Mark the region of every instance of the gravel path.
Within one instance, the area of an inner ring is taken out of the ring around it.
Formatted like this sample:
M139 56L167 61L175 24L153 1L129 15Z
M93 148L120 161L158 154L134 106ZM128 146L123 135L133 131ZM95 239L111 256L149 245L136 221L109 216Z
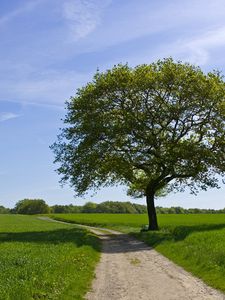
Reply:
M92 289L86 296L87 300L178 300L184 300L188 299L193 300L198 300L225 299L224 295L206 285L201 281L179 267L142 242L130 237L127 235L112 231L113 235L104 233L96 229L91 229L102 239L103 245L103 251L100 262L96 269L96 277L93 283Z
M144 243L129 236L113 230L103 229L80 225L81 226L87 228L96 234L101 238L103 246L101 259L96 269L96 274L91 291L87 293L86 300L184 300L188 299L193 300L211 300L216 299L225 300L225 295L209 287L201 281L179 267Z

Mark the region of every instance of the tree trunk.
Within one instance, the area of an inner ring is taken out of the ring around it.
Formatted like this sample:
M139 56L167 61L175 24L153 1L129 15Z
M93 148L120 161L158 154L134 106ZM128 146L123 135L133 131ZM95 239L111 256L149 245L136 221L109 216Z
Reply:
M147 208L149 223L148 231L149 230L153 231L154 230L158 230L158 226L157 219L156 211L154 202L154 198L155 192L152 190L147 189L146 196Z

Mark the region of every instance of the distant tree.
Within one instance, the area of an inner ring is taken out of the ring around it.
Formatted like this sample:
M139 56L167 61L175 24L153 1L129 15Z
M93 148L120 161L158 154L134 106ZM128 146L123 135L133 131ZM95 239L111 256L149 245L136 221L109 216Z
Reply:
M190 212L188 213L195 214L201 213L201 209L197 208L190 208L188 211Z
M83 206L79 206L70 204L68 207L68 211L71 213L81 213L82 207Z
M92 202L87 202L82 208L82 212L85 213L95 213L96 211L97 204Z
M121 208L121 212L124 213L136 214L137 213L136 209L133 205L132 203L128 202L117 202L120 203L119 208L120 210ZM118 213L120 213L119 211Z
M8 208L3 207L5 206L0 206L0 214L9 214L10 213L10 209Z
M55 206L51 206L51 212L54 213L69 213L69 212L66 205L53 205Z
M49 207L45 202L44 200L40 199L25 199L18 201L15 206L15 212L18 214L43 214L48 213L50 212Z
M182 207L172 207L170 208L174 211L172 212L176 214L180 214L184 213L184 211Z
M136 212L140 214L144 214L147 213L147 209L146 205L142 205L134 203L133 204L134 209L135 207Z
M101 213L130 213L134 214L138 212L137 211L133 205L132 203L128 202L109 201L108 201L106 201L97 205L96 210L96 212Z
M158 191L164 189L168 191L175 190L184 190L185 186L189 186L194 193L201 189L205 190L209 187L218 187L218 174L225 176L225 85L222 77L217 71L205 74L197 67L179 62L175 62L171 59L165 59L149 65L140 65L132 69L127 65L119 65L103 73L97 72L94 76L93 81L77 91L76 96L71 98L67 103L68 112L65 121L66 126L59 137L58 141L52 147L55 153L55 162L60 164L57 172L62 175L62 182L69 181L78 195L84 194L89 188L97 188L118 183L126 184L130 189L138 195L145 195L149 219L149 231L158 229L154 198Z
M69 205L55 205L50 207L52 213L80 213L82 209L82 206L75 206L71 204Z

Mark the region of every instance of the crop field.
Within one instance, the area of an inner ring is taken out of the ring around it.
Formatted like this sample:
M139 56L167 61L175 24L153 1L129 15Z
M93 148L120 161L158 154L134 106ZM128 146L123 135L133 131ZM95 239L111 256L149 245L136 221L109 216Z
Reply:
M101 226L116 229L124 232L133 234L138 238L143 240L153 247L158 251L176 263L200 278L210 285L225 292L225 214L168 215L158 215L160 230L157 232L140 232L140 227L147 223L147 215L113 214L56 214L50 216L53 218L70 222L79 223L90 225Z
M83 299L86 292L89 287L94 274L95 265L99 259L100 253L100 246L98 238L87 231L73 226L39 220L35 217L18 215L0 215L0 300L54 299Z

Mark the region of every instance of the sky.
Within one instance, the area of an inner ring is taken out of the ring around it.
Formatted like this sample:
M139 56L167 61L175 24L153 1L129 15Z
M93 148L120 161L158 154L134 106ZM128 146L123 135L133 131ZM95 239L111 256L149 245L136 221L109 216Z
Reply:
M225 74L225 0L206 1L202 0L157 0L36 0L0 0L0 7L0 180L1 184L0 195L0 205L13 208L17 201L26 198L42 198L50 205L71 203L82 206L86 201L100 202L108 200L145 203L144 199L135 200L126 196L126 188L118 186L101 190L93 196L91 191L83 198L74 198L74 190L68 186L61 187L59 183L60 178L55 171L56 167L53 163L54 157L49 147L55 140L65 115L65 101L76 93L76 89L86 84L97 70L103 71L119 63L127 63L131 66L144 63L150 63L156 60L171 56L176 60L182 60L199 66L206 72L216 69ZM157 200L156 205L210 208L225 208L225 187L221 184L221 189L202 192L195 196L187 192L168 195Z

